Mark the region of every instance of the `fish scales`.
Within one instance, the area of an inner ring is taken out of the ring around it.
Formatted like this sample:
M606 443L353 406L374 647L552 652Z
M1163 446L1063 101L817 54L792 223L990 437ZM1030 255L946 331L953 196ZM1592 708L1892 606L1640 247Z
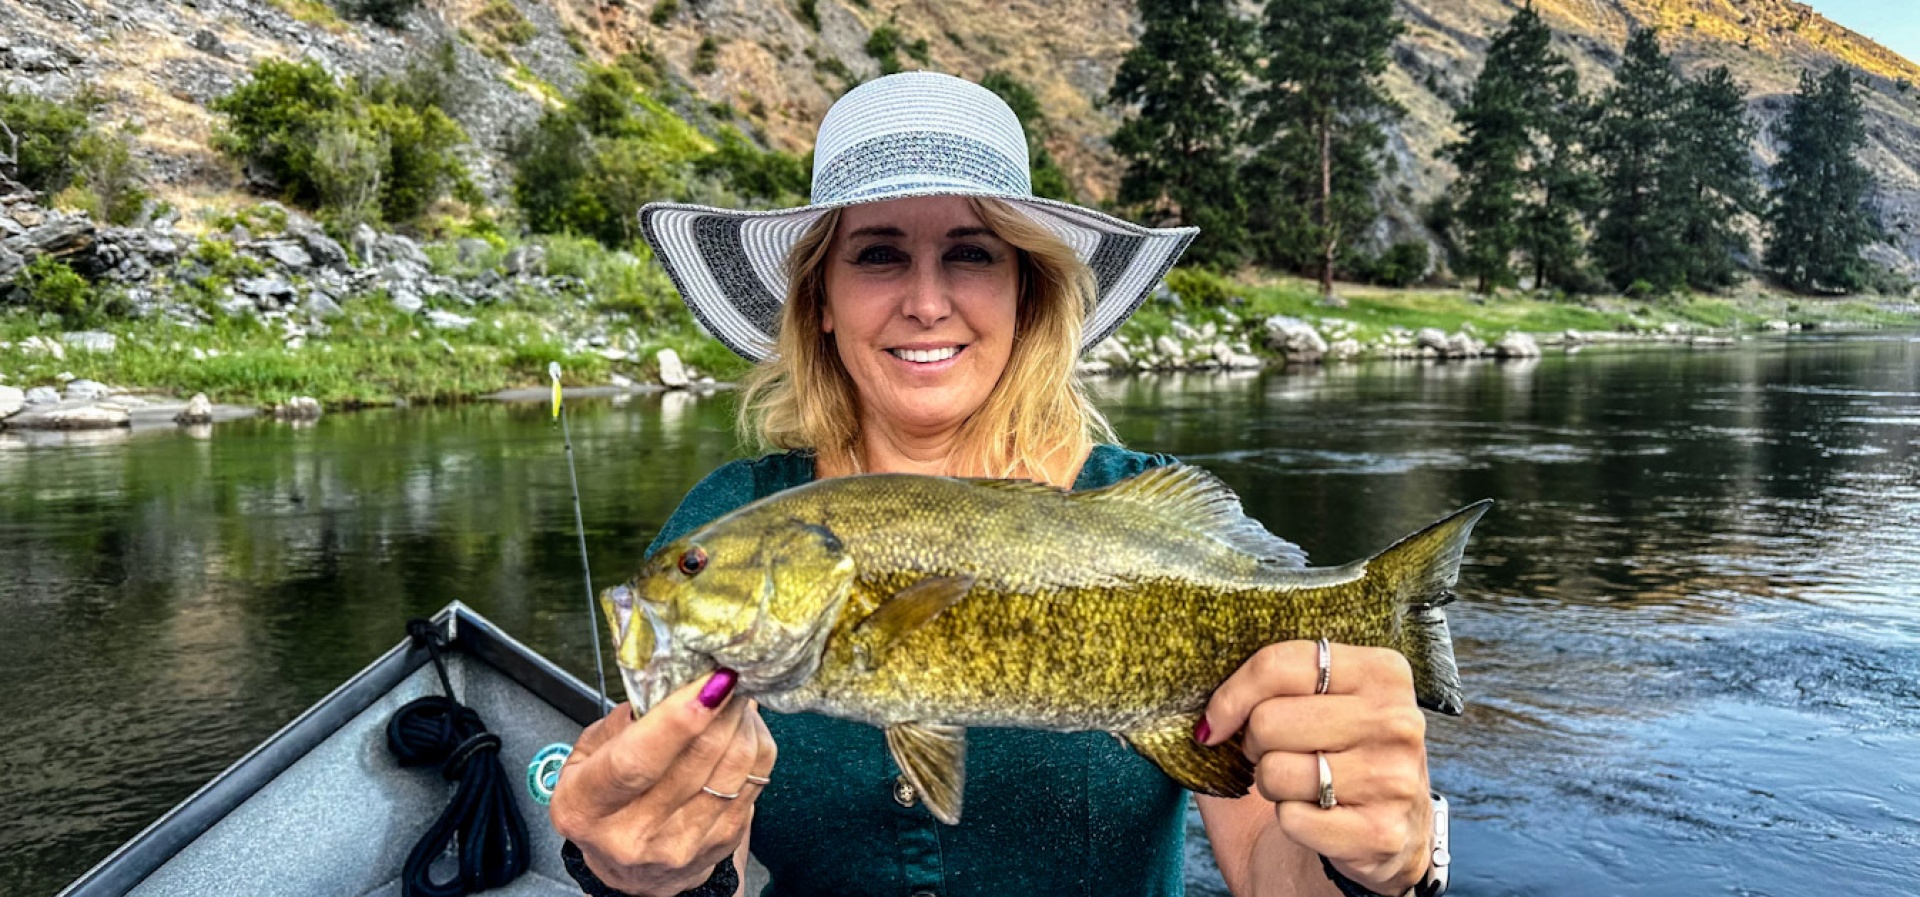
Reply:
M1061 731L1098 729L1118 734L1184 785L1208 793L1243 793L1252 775L1235 742L1203 749L1189 735L1211 691L1262 645L1298 637L1398 649L1412 662L1423 704L1458 713L1458 683L1440 604L1450 599L1464 540L1487 503L1468 508L1373 558L1339 567L1307 568L1297 550L1244 516L1233 493L1199 469L1172 465L1102 490L1071 494L1029 483L892 475L838 478L800 487L751 504L663 548L630 588L625 614L610 600L622 670L637 709L719 664L739 671L742 690L776 710L817 712L885 727L896 759L943 819L957 821L964 774L964 726L1011 726ZM637 606L649 625L629 626Z

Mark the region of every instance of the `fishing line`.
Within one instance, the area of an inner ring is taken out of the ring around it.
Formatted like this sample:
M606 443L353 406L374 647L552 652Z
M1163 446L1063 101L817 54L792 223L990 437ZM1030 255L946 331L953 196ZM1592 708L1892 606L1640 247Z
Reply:
M605 711L609 705L600 646L599 626L586 540L570 430L562 401L561 368L558 362L549 362L548 371L552 384L552 416L560 421L568 465L577 535L579 543L589 616L590 642L592 644L601 710Z

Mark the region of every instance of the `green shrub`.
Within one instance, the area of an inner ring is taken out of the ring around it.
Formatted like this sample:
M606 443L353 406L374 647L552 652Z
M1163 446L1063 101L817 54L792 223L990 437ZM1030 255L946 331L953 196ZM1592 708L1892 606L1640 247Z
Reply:
M1426 243L1417 241L1395 242L1377 256L1356 249L1339 266L1345 276L1367 283L1399 288L1409 286L1424 277L1431 262L1431 251Z
M420 0L341 0L343 11L353 16L370 20L388 28L397 29L404 27L406 15L413 11L419 4Z
M529 228L540 233L572 233L596 238L609 245L625 245L634 237L639 207L649 201L684 196L691 160L711 151L711 146L683 120L639 92L632 76L621 67L594 67L566 106L548 110L532 129L517 139L509 154L518 160L513 192Z
M772 206L802 205L810 189L811 163L808 157L773 151L763 151L749 143L737 129L726 127L721 130L717 150L694 161L694 173L728 189L740 200Z
M341 222L380 221L402 223L418 217L432 202L466 185L465 170L452 151L467 140L465 133L440 107L448 98L450 48L443 48L438 62L411 67L401 79L380 79L364 86L339 83L315 62L300 64L268 59L255 67L252 79L213 103L212 108L225 117L225 125L216 135L214 145L277 184L288 200L318 210L324 219ZM378 188L377 215L371 214L362 196L370 182ZM379 157L377 177L367 176L369 153ZM329 156L323 161L316 156L324 144Z
M527 43L537 34L537 29L510 0L490 0L474 15L473 22L498 41L515 45Z
M95 290L87 280L77 273L64 261L51 255L41 254L30 261L15 277L14 289L15 301L33 313L55 315L68 327L83 327L91 323L97 315Z
M97 220L120 225L132 224L150 197L143 185L145 167L132 153L132 138L139 130L127 124L111 132L91 130L82 135L73 153L73 184L57 196L58 204L86 211Z
M718 50L718 42L711 36L706 36L697 48L691 70L693 74L700 75L711 74L715 69Z
M1204 269L1184 266L1175 268L1166 275L1165 280L1167 287L1179 296L1183 304L1190 307L1219 307L1228 304L1231 294L1231 285L1224 277Z
M902 70L897 53L901 45L900 33L892 24L883 24L872 31L865 45L866 52L879 63L880 70L883 75L896 73Z
M0 90L0 119L13 134L13 141L7 141L4 133L0 131L0 170L31 189L45 193L58 193L72 182L81 145L90 131L88 116L101 102L90 92L85 92L64 103Z
M798 12L801 20L817 33L821 27L817 6L817 0L798 0Z
M664 27L677 11L678 7L678 0L659 0L649 15L649 21L656 27Z

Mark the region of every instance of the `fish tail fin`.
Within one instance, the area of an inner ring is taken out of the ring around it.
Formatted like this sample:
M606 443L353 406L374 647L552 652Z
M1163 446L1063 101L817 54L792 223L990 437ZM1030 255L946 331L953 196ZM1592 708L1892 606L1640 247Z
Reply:
M1461 510L1400 541L1365 563L1368 577L1383 576L1397 583L1392 599L1399 637L1398 648L1411 664L1417 700L1423 707L1458 717L1464 710L1464 700L1446 617L1442 607L1456 598L1451 588L1456 584L1465 545L1472 528L1493 503L1483 500Z

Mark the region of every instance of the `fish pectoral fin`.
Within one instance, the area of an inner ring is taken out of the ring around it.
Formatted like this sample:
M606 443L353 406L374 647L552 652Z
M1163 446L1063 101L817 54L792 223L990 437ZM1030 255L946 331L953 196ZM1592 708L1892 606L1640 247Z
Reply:
M977 581L974 576L930 577L897 592L856 625L852 632L869 662L876 660L889 648L908 635L927 624L966 595Z
M966 729L958 726L922 723L899 723L885 729L886 739L892 758L919 793L931 813L941 822L952 825L960 821L965 781Z
M1242 736L1238 733L1226 741L1210 747L1196 742L1193 733L1200 717L1195 715L1176 717L1133 732L1120 733L1121 737L1138 753L1150 760L1178 784L1192 791L1217 797L1236 798L1248 793L1254 783L1254 766L1242 752Z

